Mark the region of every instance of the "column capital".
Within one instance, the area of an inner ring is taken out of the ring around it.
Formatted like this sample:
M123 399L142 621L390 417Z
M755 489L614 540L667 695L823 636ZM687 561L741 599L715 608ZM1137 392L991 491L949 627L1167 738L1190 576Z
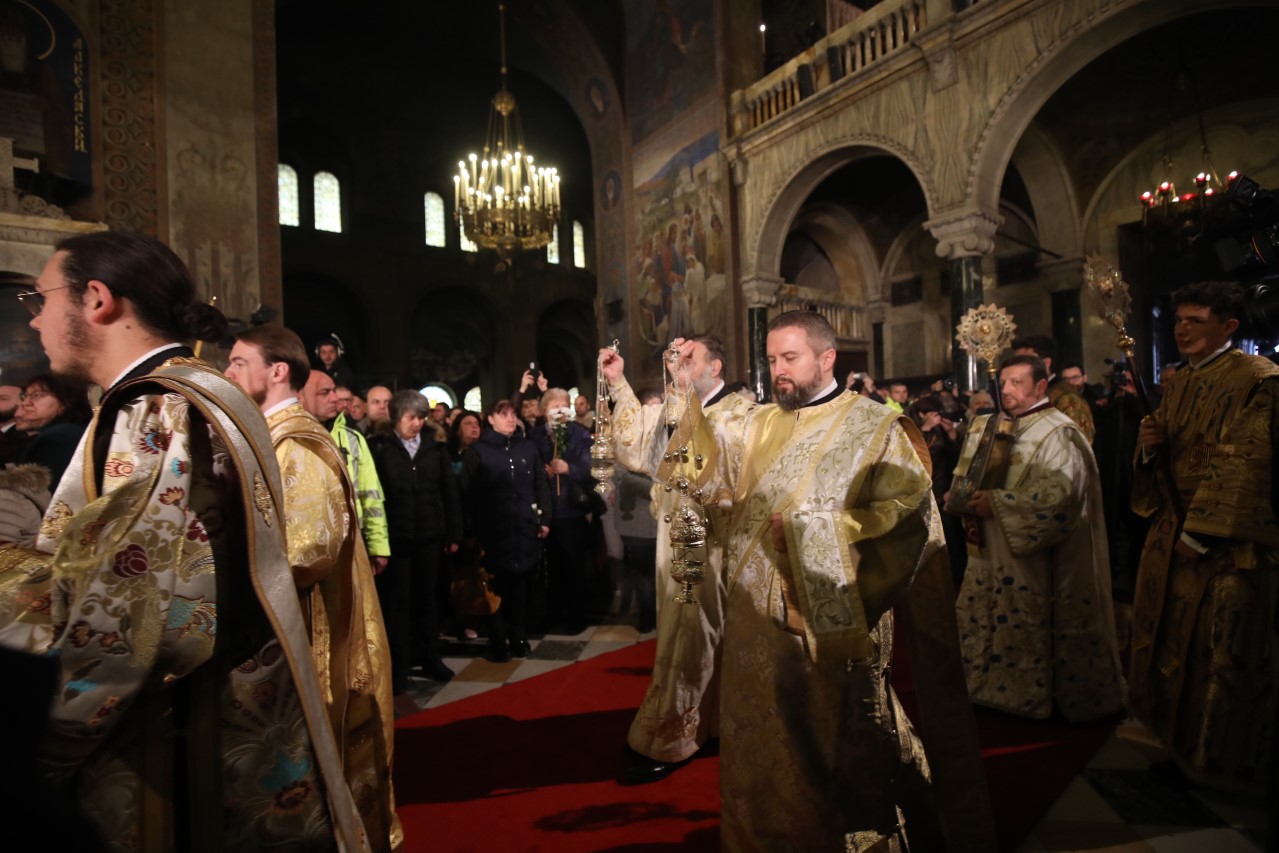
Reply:
M740 286L747 308L764 308L771 307L777 303L780 287L786 282L780 276L758 273L743 277L740 281Z
M1061 258L1049 258L1042 261L1038 264L1040 278L1046 289L1053 292L1060 291L1081 289L1084 284L1083 267L1086 259L1082 256Z
M987 254L994 250L994 235L1004 221L1004 217L982 211L962 210L944 214L925 222L924 226L939 241L935 251L938 257L950 260Z

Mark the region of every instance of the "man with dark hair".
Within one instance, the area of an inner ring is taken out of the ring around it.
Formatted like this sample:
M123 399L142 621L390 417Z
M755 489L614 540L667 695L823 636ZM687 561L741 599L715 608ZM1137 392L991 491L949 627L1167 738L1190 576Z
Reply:
M893 382L889 384L888 396L884 403L889 408L895 412L900 413L904 412L909 399L909 393L907 385L901 382Z
M728 520L714 529L725 544L727 592L722 655L722 717L721 759L722 835L726 849L865 850L937 847L923 749L885 677L892 655L893 605L903 604L914 626L937 632L934 650L955 645L954 603L944 559L933 560L944 544L921 436L910 420L841 387L834 377L835 333L816 312L781 313L768 326L767 348L775 403L727 419L702 412L695 398L680 418L657 479L687 481L690 497ZM912 646L912 659L931 671L917 682L927 692L945 683L951 702L944 711L954 726L935 746L962 748L967 770L977 773L976 743L956 657L925 663L919 646ZM927 588L939 590L923 619L908 588L921 569L929 574ZM981 784L966 784L963 791L941 792L948 805L984 795ZM961 849L990 849L994 838L953 840ZM695 343L680 345L680 373L690 367ZM969 818L985 809L974 802L959 809ZM920 701L927 721L932 701Z
M394 726L389 653L368 556L356 526L354 494L340 451L322 425L300 405L297 394L311 376L303 344L296 334L280 326L262 325L239 334L230 354L226 377L240 385L265 415L282 477L289 561L306 616L321 693L327 697L335 738L343 748L343 765L373 849L394 850L403 842L403 832L395 815L390 773ZM381 729L378 737L367 736L374 729Z
M57 660L60 674L42 758L51 779L67 788L113 846L157 850L257 849L286 837L299 849L328 850L336 838L349 850L367 849L321 695L283 539L283 492L265 424L251 400L177 341L222 339L227 323L215 309L196 300L194 284L178 256L153 237L101 231L61 241L31 292L21 294L55 372L92 381L105 388L100 410L46 512L36 551L13 548L0 552L0 644Z
M1231 789L1263 790L1272 769L1279 648L1276 643L1275 610L1279 589L1276 565L1279 536L1275 507L1275 448L1279 438L1279 370L1265 358L1246 355L1231 344L1240 322L1242 301L1238 285L1217 282L1192 285L1174 293L1175 341L1187 363L1167 380L1159 409L1141 422L1132 501L1134 511L1153 520L1140 563L1134 599L1130 702L1132 713L1158 737L1182 770L1194 780Z
M1091 407L1085 399L1074 387L1054 371L1054 360L1056 356L1056 344L1050 337L1043 335L1030 335L1016 338L1010 344L1015 355L1036 355L1043 363L1048 375L1048 397L1052 404L1077 423L1091 444L1095 438L1096 430Z
M318 340L314 352L318 362L317 369L323 372L333 379L335 383L349 384L354 377L353 372L344 357L345 349L340 339L336 334L331 333Z
M682 766L709 739L719 736L719 650L725 592L723 550L717 543L709 548L707 578L702 587L700 615L672 601L682 586L670 577L669 523L661 520L674 509L671 494L658 490L658 529L656 538L657 648L653 678L628 735L629 762L624 781L638 783L659 780ZM667 439L663 406L644 406L625 378L623 359L608 348L600 350L600 364L614 400L613 435L617 459L623 466L651 478L656 470ZM724 418L744 416L755 404L728 391L724 379L726 359L722 342L714 335L704 335L689 339L688 380L703 409ZM708 515L709 541L723 542L722 532L727 530L727 514L712 510Z
M1036 355L1014 355L1000 369L1002 414L980 416L970 426L955 473L957 478L983 476L970 470L984 439L989 418L1002 418L1001 432L1015 436L1006 465L997 473L984 471L984 479L997 478L994 489L973 491L968 506L971 534L968 562L956 606L961 648L970 697L974 702L1022 716L1046 720L1056 706L1069 721L1091 720L1112 714L1123 707L1122 677L1111 597L1109 560L1100 481L1090 445L1077 425L1047 399L1047 369Z

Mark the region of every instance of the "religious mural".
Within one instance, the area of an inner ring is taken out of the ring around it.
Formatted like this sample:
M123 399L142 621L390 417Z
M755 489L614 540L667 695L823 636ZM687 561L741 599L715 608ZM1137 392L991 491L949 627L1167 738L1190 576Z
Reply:
M715 91L714 0L631 0L625 4L627 43L627 111L631 125L632 141L637 144L658 130L668 126L675 117Z
M636 243L633 265L637 283L640 334L645 341L658 347L673 338L708 332L723 335L728 323L728 299L726 289L726 242L718 131L712 131L674 153L650 175L635 173Z

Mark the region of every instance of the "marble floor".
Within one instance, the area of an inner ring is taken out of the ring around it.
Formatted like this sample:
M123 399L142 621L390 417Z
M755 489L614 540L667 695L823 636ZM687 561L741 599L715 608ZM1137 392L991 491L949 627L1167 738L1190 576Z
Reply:
M1122 723L1057 801L1016 853L1045 853L1052 851L1104 851L1108 853L1241 853L1263 849L1265 834L1265 814L1261 798L1222 794L1188 786L1175 775L1160 771L1161 754L1138 723ZM652 638L653 633L639 634L632 624L592 625L578 635L548 634L529 638L533 650L529 657L498 664L483 659L486 639L450 640L443 660L457 675L447 684L423 679L414 669L409 693L396 699L397 716L463 699Z

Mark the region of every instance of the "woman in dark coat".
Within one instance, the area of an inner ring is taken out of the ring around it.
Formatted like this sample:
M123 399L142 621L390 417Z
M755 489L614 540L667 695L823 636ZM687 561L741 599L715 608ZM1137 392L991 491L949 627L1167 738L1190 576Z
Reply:
M16 429L32 433L18 459L19 463L34 463L42 466L50 472L50 492L55 491L92 416L92 410L88 401L86 384L45 373L33 377L26 383L16 415Z
M392 687L397 694L407 691L409 667L417 658L427 678L446 682L454 676L439 656L436 581L443 552L456 553L462 538L462 509L459 489L446 446L422 429L430 407L427 399L414 390L396 392L390 403L392 433L376 435L368 442L382 486L391 550L388 566L375 578L387 629L392 661Z
M546 474L536 448L518 428L518 416L511 401L503 399L492 405L487 419L489 427L464 457L468 531L477 537L485 552L484 566L493 577L494 591L503 599L498 613L492 617L488 658L500 662L529 654L525 624L529 577L540 560L541 542L549 532L551 500Z

